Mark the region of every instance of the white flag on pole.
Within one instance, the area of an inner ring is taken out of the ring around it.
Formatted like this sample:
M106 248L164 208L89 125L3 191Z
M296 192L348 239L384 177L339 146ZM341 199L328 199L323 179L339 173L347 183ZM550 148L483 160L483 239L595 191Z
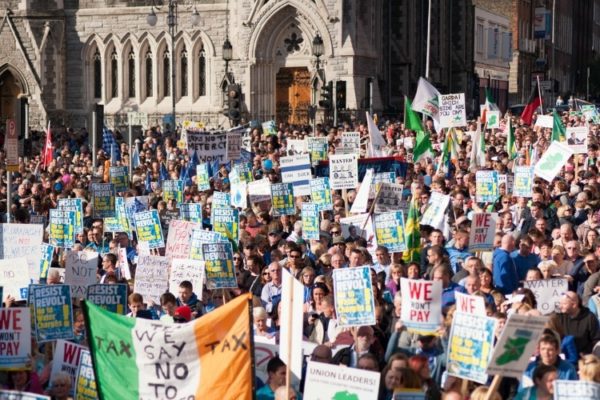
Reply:
M439 98L441 95L439 91L424 78L420 76L417 91L412 103L412 108L413 110L429 116L433 119L436 131L440 130L439 121Z
M384 148L386 144L385 140L368 112L366 113L370 140L367 155L374 158L386 156Z

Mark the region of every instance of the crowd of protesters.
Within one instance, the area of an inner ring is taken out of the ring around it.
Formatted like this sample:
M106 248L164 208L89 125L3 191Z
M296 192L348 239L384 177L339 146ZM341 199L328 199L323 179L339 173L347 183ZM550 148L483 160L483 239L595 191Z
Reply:
M531 153L543 154L551 142L551 130L523 124L519 117L512 117L518 157L511 160L506 149L506 134L498 130L485 130L486 166L473 168L471 164L472 138L477 128L475 121L458 133L459 151L453 165L438 170L444 133L435 131L431 120L425 124L434 149L433 157L411 163L415 134L396 121L377 121L387 142L386 153L408 164L406 175L395 178L424 213L434 190L452 196L447 211L448 231L420 226L420 261L405 262L401 253L391 253L382 245L369 252L367 240L354 232L344 235L340 219L347 216L357 191L351 189L344 198L339 190L333 193L333 210L322 214L319 240L303 240L299 205L295 216L274 217L268 208L249 207L240 213L240 239L233 259L240 288L228 291L225 296L183 281L177 293L165 293L158 304L145 304L140 294L129 293L130 316L152 318L169 323L186 322L211 312L227 298L250 292L254 295L254 336L277 342L281 324L282 269L288 269L304 286L304 339L316 345L307 358L316 361L381 372L380 400L392 399L394 389L422 389L428 399L484 399L489 388L449 376L445 368L448 340L455 304L456 291L485 297L487 314L499 321L498 335L509 314L540 315L533 292L523 288L522 281L562 277L568 280L569 290L560 297L560 312L551 314L537 349L521 380L504 378L491 399L552 399L554 379L582 380L600 383L600 162L600 127L587 121L579 114L566 112L562 117L565 126L589 126L588 153L574 155L551 183L536 176L531 198L516 198L502 186L501 195L493 204L475 203L475 171L482 168L510 174L514 166L532 164ZM44 141L34 142L32 153L20 159L18 171L12 174L11 209L7 210L5 154L0 151L0 211L14 222L46 221L60 198L78 197L84 200L84 232L77 237L75 250L100 252L102 261L98 268L98 281L107 284L124 281L116 263L116 248L127 248L127 257L134 276L137 257L137 242L125 233L104 233L102 220L93 218L89 189L90 182L105 180L110 153L98 149L96 166L92 165L90 134L84 129L52 129L53 153L51 165L44 166L40 157ZM152 127L135 141L140 162L133 172L131 188L125 197L149 195L149 205L167 221L179 205L163 200L159 184L162 164L172 179L179 179L190 160L188 152L177 147L178 133ZM339 147L342 131L359 131L362 139L361 157L366 157L369 134L366 123L355 122L333 127L319 125L314 133L309 127L280 125L277 135L264 135L259 127L250 129L253 178L268 177L272 183L281 182L279 159L286 154L286 140L319 136L328 137L330 155ZM347 329L337 325L331 273L333 269L371 266L376 325ZM400 277L442 281L444 321L435 335L414 334L402 322L400 316L403 305ZM31 370L6 373L1 377L5 388L52 395L53 400L69 398L71 381L62 375L49 382L52 346L35 346ZM498 213L494 250L475 255L467 251L472 213L484 210ZM198 191L195 184L185 186L184 202L201 203L204 216L203 228L210 229L210 214L213 191L229 191L229 165L223 163L211 179L212 190ZM257 380L257 399L284 398L285 364L276 357L268 363L266 382ZM46 284L60 283L64 257L57 252ZM118 130L113 135L120 148L121 164L127 165L133 153ZM75 310L76 342L87 343L81 311ZM3 300L6 307L23 305L8 297ZM146 184L148 172L153 183L149 191ZM507 300L517 294L520 301Z

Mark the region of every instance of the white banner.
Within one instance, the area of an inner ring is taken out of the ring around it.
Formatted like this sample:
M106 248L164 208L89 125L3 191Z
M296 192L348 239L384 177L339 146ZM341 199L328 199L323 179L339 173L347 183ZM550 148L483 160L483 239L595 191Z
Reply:
M357 154L337 154L330 156L329 167L330 181L331 189L335 190L342 189L355 189L358 185L358 169Z
M534 171L535 175L540 177L545 180L551 182L573 154L573 151L567 146L562 143L555 141L553 141L549 147L536 164Z
M303 397L305 399L335 399L339 398L361 400L378 400L380 373L366 370L317 362L309 361L307 367L305 390Z
M459 93L455 94L440 95L440 106L439 110L441 127L444 128L463 127L467 125L465 102L465 97L464 93Z
M67 254L65 272L65 284L71 285L71 293L73 298L85 298L87 293L87 286L97 283L98 253L86 251L68 251Z
M309 183L312 176L310 158L309 154L299 154L294 156L282 157L280 159L280 165L282 180L283 183L292 183L293 185L294 196L301 196L310 195L310 187Z
M530 289L534 294L536 298L537 308L542 314L547 315L556 312L560 312L559 304L561 296L568 291L568 283L567 279L562 278L558 279L537 280L531 281L523 281L524 288Z

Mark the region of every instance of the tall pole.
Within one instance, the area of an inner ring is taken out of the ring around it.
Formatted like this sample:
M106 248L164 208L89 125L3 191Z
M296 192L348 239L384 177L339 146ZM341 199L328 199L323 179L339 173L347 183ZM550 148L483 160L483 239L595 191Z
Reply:
M369 81L369 112L372 117L373 115L373 79L372 77Z
M431 6L432 8L431 0L428 0L428 9L427 28L427 32L426 55L425 78L429 80L430 64L430 50L431 28Z
M132 174L133 160L132 162L133 157L132 140L132 134L133 136L131 120L130 122L129 120L128 129L128 140L129 160L129 164L128 168L129 176L129 182L133 181L132 180Z
M552 70L551 76L552 80L551 82L552 86L551 95L551 105L555 105L554 94L554 81L557 75L555 71L556 66L555 63L555 49L556 45L555 38L555 32L556 10L556 0L553 0L552 5L552 41L551 72Z
M168 20L168 24L170 32L171 38L171 89L172 105L172 109L173 133L176 129L176 68L175 45L175 35L177 27L177 3L173 0L169 0Z
M92 172L92 176L94 176L96 172L96 165L97 149L96 150L97 143L96 132L97 124L97 120L96 122L97 115L96 111L93 112L92 123Z
M337 123L338 118L337 105L337 79L333 81L332 94L332 101L334 116L334 122L333 120L334 127L338 127L338 121Z
M24 102L24 121L21 122L24 126L24 133L25 141L28 141L29 137L29 105L28 101ZM26 163L28 160L28 154L24 154L24 159ZM588 67L588 71L589 73L589 69Z
M590 72L590 68L588 65L587 70L586 88L586 100L588 101L590 100L589 93L589 88Z
M11 172L7 170L7 203L6 218L6 222L9 223L11 222L11 215L12 201L11 196L12 198L11 189L12 184L11 180L12 176Z

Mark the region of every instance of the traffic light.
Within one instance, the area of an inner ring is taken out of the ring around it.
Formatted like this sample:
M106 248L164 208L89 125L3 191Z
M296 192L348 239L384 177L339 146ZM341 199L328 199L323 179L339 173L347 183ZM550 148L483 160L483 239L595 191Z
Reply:
M323 108L328 110L332 109L333 82L331 81L326 85L322 86L321 91L321 99L319 102L319 106Z
M242 97L241 86L238 84L229 84L227 87L227 105L228 107L225 113L226 116L231 120L233 125L238 125L241 119L242 114L241 104L242 106Z
M338 110L341 109L345 109L346 107L346 82L344 81L336 81L336 107Z

